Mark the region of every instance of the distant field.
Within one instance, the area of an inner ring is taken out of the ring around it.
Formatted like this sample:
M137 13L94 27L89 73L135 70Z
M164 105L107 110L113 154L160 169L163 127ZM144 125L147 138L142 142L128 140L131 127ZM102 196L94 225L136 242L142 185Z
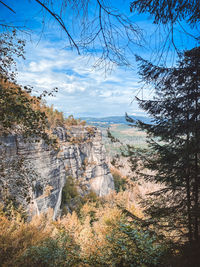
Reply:
M132 127L125 125L118 124L120 125L118 125L114 124L116 125L111 125L110 130L113 135L114 136L127 144L131 144L141 146L146 145L146 134L142 131L139 130L134 127Z
M125 116L111 116L113 117L97 118L81 118L85 120L87 124L96 126L98 128L102 131L103 135L103 141L107 151L109 155L113 155L117 153L120 153L120 147L123 146L119 143L112 143L110 139L107 136L107 129L109 128L111 133L115 138L119 139L121 143L126 144L124 145L129 144L139 148L143 148L147 147L146 139L146 135L145 132L138 130L137 128L128 126L128 122L126 121ZM140 120L144 122L149 123L151 122L150 118L146 117L138 117L132 116L132 119L136 120Z
M124 124L111 124L109 128L110 131L113 136L118 139L124 144L127 144L132 145L139 148L143 148L147 147L146 139L146 135L144 132L137 129ZM103 136L103 141L105 145L107 152L111 155L113 155L120 152L120 147L123 146L119 143L112 143L110 139L107 136L107 130L103 127L97 127L102 130Z

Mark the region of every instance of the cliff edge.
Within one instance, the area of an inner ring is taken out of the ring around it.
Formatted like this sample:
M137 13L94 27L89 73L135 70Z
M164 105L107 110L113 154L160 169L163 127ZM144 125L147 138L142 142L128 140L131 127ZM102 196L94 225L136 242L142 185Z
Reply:
M18 135L11 135L0 137L0 158L1 162L0 177L0 201L9 198L16 203L20 203L28 212L30 216L44 212L51 208L53 209L53 217L56 218L60 213L60 209L62 194L62 190L69 176L73 177L77 183L79 192L84 195L92 190L99 196L107 195L112 190L114 190L114 185L113 178L107 165L105 148L102 143L102 139L101 132L96 127L78 126L72 126L68 128L59 127L55 128L53 132L57 137L59 141L59 149L56 150L49 146L42 140L38 143L27 141Z

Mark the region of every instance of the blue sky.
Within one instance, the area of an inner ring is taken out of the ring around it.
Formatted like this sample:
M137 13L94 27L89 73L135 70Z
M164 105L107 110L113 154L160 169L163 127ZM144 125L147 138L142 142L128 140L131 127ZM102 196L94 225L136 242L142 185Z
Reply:
M103 70L94 70L93 65L97 55L93 57L89 56L79 56L75 50L73 51L66 47L66 35L59 29L58 25L47 17L45 18L46 24L44 28L42 22L42 14L37 4L32 1L21 0L15 1L8 0L4 1L15 10L17 14L13 14L1 5L0 8L1 21L12 23L16 25L25 25L31 35L22 34L22 37L26 39L26 61L18 61L18 80L20 84L28 84L33 86L37 91L50 90L54 87L58 87L59 90L55 97L46 97L47 104L53 104L58 110L63 111L66 116L72 114L76 117L92 116L97 117L101 117L115 115L124 115L126 111L130 114L139 115L145 114L139 108L134 98L136 95L142 97L141 87L133 55L128 54L130 60L133 64L134 68L114 67L112 72L107 73ZM133 52L149 59L155 58L156 53L160 50L163 43L163 37L158 38L154 33L158 26L153 25L150 17L146 15L136 15L129 12L129 1L119 1L109 1L119 8L121 12L125 12L129 18L138 24L143 30L146 42L143 48L136 46L132 47ZM184 39L177 30L176 37L178 46L182 48L189 48L194 45L193 41L186 43ZM153 94L151 89L144 87L143 92L143 98L152 98ZM66 23L71 20L73 14L69 13L65 16ZM73 33L72 26L69 26L72 33Z

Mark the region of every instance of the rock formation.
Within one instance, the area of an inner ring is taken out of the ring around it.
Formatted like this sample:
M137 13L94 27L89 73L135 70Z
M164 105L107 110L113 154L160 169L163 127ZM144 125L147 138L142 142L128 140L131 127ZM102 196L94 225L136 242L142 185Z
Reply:
M80 194L84 194L92 190L99 196L107 195L110 191L114 189L114 183L107 164L106 159L105 149L102 143L101 133L96 127L76 126L71 126L68 130L58 126L53 133L58 137L59 143L59 150L53 149L43 141L37 142L26 142L23 138L18 135L11 135L0 137L0 158L1 162L0 167L0 196L1 200L9 197L24 207L28 209L30 216L34 214L38 214L52 208L54 212L54 218L59 215L62 193L62 189L68 176L72 176L77 182Z

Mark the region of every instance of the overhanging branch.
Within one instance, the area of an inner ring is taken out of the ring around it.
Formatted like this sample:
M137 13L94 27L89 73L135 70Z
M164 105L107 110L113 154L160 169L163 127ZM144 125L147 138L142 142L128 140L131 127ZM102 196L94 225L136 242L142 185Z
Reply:
M61 17L57 14L52 11L43 3L39 0L35 0L38 4L42 6L54 19L55 17L55 19L66 33L67 33L70 43L71 44L73 44L76 49L79 55L80 53L79 48L77 44L76 43L67 29Z

